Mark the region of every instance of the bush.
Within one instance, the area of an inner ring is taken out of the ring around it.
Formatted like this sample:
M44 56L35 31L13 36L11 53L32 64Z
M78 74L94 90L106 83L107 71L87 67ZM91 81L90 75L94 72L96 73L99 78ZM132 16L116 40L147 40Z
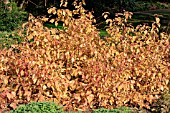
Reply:
M1 1L0 4L0 31L12 31L18 28L23 22L24 21L26 21L27 17L27 13L23 11L20 10L17 6L15 2L12 2L6 5ZM11 7L12 9L11 11L8 7Z
M124 107L121 107L117 109L110 109L112 110L104 109L105 108L98 109L90 113L131 113L132 111L128 108Z
M24 112L29 113L63 113L63 112L62 108L55 104L56 103L48 102L32 102L26 105L22 105L20 106L15 110L10 111L10 113L26 113Z
M4 31L6 32L2 31L4 32L0 32L0 49L2 49L6 47L9 48L12 46L10 45L17 44L21 43L23 39L21 39L21 38L16 31L8 32Z
M109 34L108 38L105 40L101 40L97 29L93 24L94 19L91 12L87 12L79 5L75 11L70 11L67 9L58 9L52 8L48 10L49 13L58 14L58 18L50 19L44 17L42 18L36 18L30 15L28 22L23 25L23 31L27 30L25 35L25 41L18 45L13 45L13 48L7 49L0 51L0 88L2 92L0 96L1 102L1 109L10 106L14 107L20 103L27 103L31 101L53 101L64 106L64 110L69 111L75 110L76 111L80 110L84 111L94 109L103 108L112 109L121 106L130 106L143 107L149 109L151 104L161 97L162 93L168 90L169 74L169 36L165 33L159 33L159 18L156 17L156 22L153 23L151 27L144 25L140 25L135 28L126 22L131 13L125 12L120 15L118 13L116 19L107 19L106 22L110 26L106 29ZM65 30L44 27L43 24L47 20L57 25L58 21L63 21ZM76 13L80 13L80 18L76 19L71 17Z

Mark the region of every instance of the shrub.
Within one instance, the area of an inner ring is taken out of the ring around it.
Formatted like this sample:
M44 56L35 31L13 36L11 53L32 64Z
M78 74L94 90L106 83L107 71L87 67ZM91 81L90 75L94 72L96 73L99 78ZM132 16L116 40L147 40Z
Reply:
M15 110L10 111L10 113L24 113L22 112L26 113L24 112L31 113L63 113L63 112L62 108L55 104L56 103L48 102L32 102L26 105L22 105L20 106Z
M12 44L16 44L21 43L23 39L21 39L21 38L16 31L10 32L5 32L7 31L3 32L5 31L1 32L0 33L0 49L5 48L5 47L10 48Z
M103 108L92 111L91 113L131 113L132 111L128 108L124 107L120 107L120 108L108 110L109 109L105 109Z
M2 2L0 2L0 16L1 14L0 19L0 31L12 31L18 28L23 22L24 21L26 21L27 17L27 13L23 11L20 10L17 6L15 2L12 2L6 5ZM8 8L6 7L12 7L12 10L11 10Z
M114 19L109 19L105 21L110 26L106 29L109 34L108 38L105 41L100 39L99 33L97 29L93 24L94 19L91 12L86 12L82 7L80 2L75 11L70 11L67 9L62 9L56 10L54 7L48 10L49 13L58 14L58 18L53 19L43 18L36 18L30 15L28 22L23 25L23 32L26 28L25 41L18 45L13 45L13 48L7 49L0 51L0 88L2 92L0 96L1 102L1 109L10 106L14 108L20 103L27 103L31 101L53 101L64 106L64 110L70 111L74 110L76 111L81 110L83 111L100 108L105 108L110 109L121 106L129 106L144 107L149 109L151 104L156 101L160 97L162 93L168 90L169 74L169 39L167 34L158 32L159 18L156 18L156 20L151 27L144 25L139 26L136 28L126 23L127 20L131 13L125 12ZM44 27L42 22L47 20L57 25L57 21L64 21L64 26L68 28L64 30ZM80 18L76 19L71 17L76 13L79 13ZM123 15L126 17L119 17Z

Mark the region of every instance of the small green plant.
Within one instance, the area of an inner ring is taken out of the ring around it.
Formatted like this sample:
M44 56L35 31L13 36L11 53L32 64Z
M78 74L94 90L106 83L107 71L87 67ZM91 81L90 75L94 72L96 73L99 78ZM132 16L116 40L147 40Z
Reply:
M121 108L113 109L108 110L110 109L103 109L105 108L98 109L92 112L93 113L131 113L131 112L130 108L124 107L119 107Z
M0 32L0 49L5 48L5 47L10 48L12 44L17 44L21 43L23 39L19 36L17 32L15 31L10 32L4 31L5 32Z
M60 107L54 103L50 102L32 102L26 105L22 105L20 106L15 110L10 111L10 113L63 113L62 107Z
M12 2L6 5L2 2L0 2L0 31L12 31L18 28L23 22L24 21L27 19L27 15L28 16L26 12L20 10L17 6L15 2ZM9 7L11 8L8 8Z
M44 27L45 26L49 28L54 28L64 30L64 28L62 24L58 24L58 26L55 26L55 24L49 23L44 23Z
M99 36L100 35L102 37L109 36L109 35L106 30L100 30Z

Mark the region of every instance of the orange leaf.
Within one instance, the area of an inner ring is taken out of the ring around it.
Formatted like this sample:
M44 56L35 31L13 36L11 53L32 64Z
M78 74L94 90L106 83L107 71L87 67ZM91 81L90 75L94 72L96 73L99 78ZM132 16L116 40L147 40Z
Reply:
M91 93L88 97L87 95L87 99L88 103L91 103L93 101L94 97L93 93L92 95Z
M20 73L21 75L22 77L24 75L24 71L22 69Z
M17 108L17 104L15 103L11 103L10 106L11 107L14 109L16 109Z
M10 92L12 93L7 92L7 97L9 100L14 98L15 96L15 92Z

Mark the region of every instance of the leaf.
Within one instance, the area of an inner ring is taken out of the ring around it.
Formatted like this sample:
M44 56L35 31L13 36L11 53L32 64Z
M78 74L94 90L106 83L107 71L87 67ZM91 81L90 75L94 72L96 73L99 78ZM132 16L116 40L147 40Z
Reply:
M104 96L105 98L105 95L101 93L99 95L99 100L101 100Z
M112 20L111 19L107 19L106 22L107 24L112 23Z
M109 15L104 15L105 20L108 16Z
M2 79L4 79L4 84L7 85L8 84L9 76L6 76Z
M93 101L94 97L94 96L95 95L91 94L87 96L87 100L89 104Z
M7 92L7 97L10 101L12 99L16 96L15 92L10 92L12 93Z
M65 2L63 6L66 7L67 7L68 2Z
M67 14L68 12L68 16L72 17L72 12L68 11Z
M75 99L79 100L77 101L80 102L81 100L80 94L74 94Z
M156 17L155 20L156 18L156 22L157 24L160 23L160 18Z
M30 101L31 99L31 93L32 95L31 91L26 90L24 94L24 96L28 97L27 98L27 101Z
M56 20L55 22L55 26L58 26L58 22Z
M52 86L51 83L47 83L47 87L50 88Z
M48 22L52 23L56 20L54 19L52 19Z
M42 95L40 95L38 100L41 101L45 101L45 97Z
M55 35L54 37L58 40L60 39L59 35Z
M52 8L48 9L48 14L51 14L52 10Z
M53 16L54 15L58 12L54 9L53 11L52 11Z
M24 71L22 70L21 69L20 75L23 76L24 75Z
M163 92L164 90L164 86L161 85L160 88Z
M44 42L48 42L48 39L44 38Z
M70 22L66 19L64 22L65 25L67 26L69 23Z
M47 22L49 18L44 17L43 16L42 21Z
M46 90L47 88L47 86L45 85L43 85L43 90Z
M15 103L11 103L10 106L11 107L14 109L16 109L17 108L17 104Z

